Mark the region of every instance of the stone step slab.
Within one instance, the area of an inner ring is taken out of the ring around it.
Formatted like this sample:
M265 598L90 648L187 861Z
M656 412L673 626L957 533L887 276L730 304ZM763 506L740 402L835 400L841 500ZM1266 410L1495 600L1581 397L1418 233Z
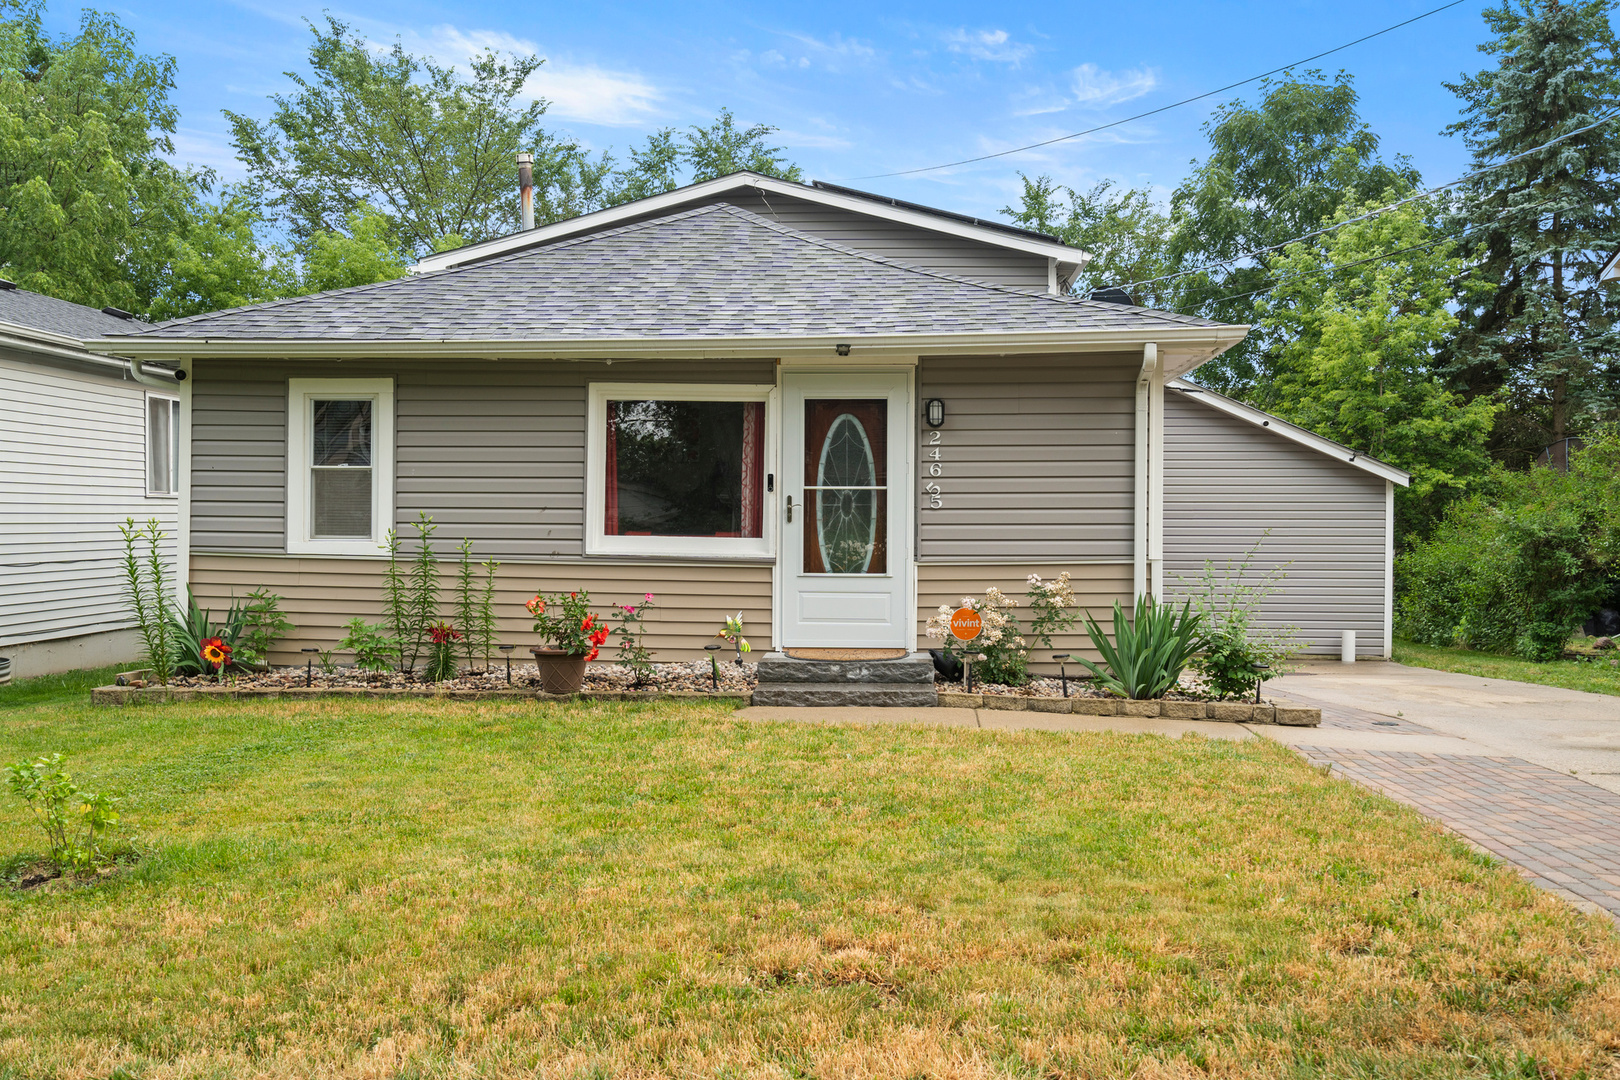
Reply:
M795 659L780 653L767 653L758 661L757 673L760 684L925 684L932 688L935 674L932 659L926 654L914 654L903 659L867 661L832 661Z

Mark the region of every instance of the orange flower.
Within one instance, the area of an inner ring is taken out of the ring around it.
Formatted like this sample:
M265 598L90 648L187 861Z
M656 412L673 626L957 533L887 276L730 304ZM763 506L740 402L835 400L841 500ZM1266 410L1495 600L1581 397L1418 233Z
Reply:
M218 669L230 660L231 648L219 637L207 639L201 644L201 659Z
M525 605L532 615L538 616L544 613L546 609L546 604L542 596L537 595L530 600Z
M591 652L586 657L587 662L596 660L599 654L599 649L593 648Z

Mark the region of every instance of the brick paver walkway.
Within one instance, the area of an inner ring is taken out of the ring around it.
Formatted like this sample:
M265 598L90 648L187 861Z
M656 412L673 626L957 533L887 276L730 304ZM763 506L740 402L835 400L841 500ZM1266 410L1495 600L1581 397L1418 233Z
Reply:
M1300 746L1295 748L1311 762L1417 808L1492 854L1518 867L1531 882L1620 919L1620 795L1515 757L1491 757Z

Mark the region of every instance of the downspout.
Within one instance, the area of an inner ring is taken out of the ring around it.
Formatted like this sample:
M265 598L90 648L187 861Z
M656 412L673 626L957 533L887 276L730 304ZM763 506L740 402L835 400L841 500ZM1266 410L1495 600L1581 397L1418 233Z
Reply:
M131 358L128 362L131 377L140 384L164 390L173 391L177 389L177 384L186 380L187 374L184 369L174 369L158 368L168 377L163 377L143 369L142 361Z
M1149 526L1151 390L1158 363L1156 343L1144 343L1142 365L1136 387L1135 432L1135 470L1133 534L1134 542L1133 597L1139 598L1150 590L1149 565L1150 552Z
M1164 565L1164 547L1165 423L1164 419L1165 383L1162 370L1155 370L1150 377L1149 393L1148 514L1147 532L1148 540L1148 578L1150 591L1157 600L1165 597Z

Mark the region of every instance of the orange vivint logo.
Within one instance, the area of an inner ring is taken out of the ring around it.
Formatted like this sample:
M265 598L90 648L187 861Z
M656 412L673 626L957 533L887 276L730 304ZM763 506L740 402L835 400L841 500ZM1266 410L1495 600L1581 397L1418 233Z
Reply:
M960 607L951 615L950 628L953 636L962 641L971 641L980 635L983 623L981 615L970 607Z

